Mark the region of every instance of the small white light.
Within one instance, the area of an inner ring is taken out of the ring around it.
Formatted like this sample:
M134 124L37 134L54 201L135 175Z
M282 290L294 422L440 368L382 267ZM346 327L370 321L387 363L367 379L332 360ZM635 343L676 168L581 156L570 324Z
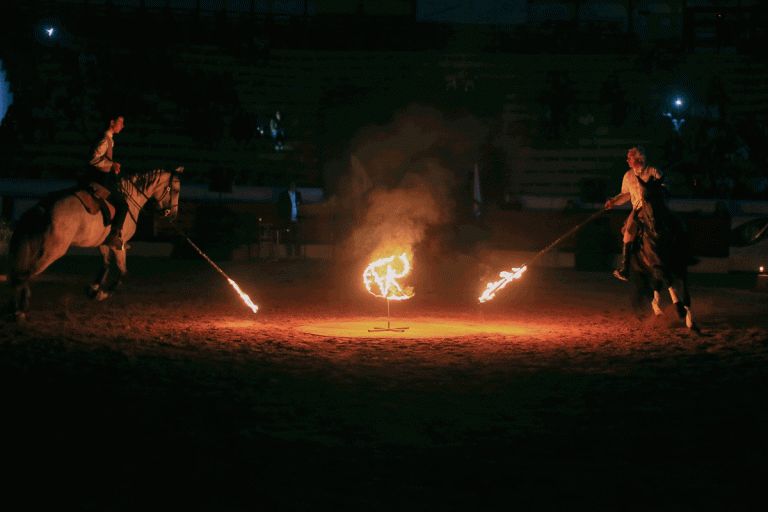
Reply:
M50 36L51 38L54 31L54 28L50 28L45 30L48 34L49 38Z
M678 99L675 102L675 104L679 106L682 105L682 100Z
M762 266L759 267L759 272L762 273L764 272L764 267Z

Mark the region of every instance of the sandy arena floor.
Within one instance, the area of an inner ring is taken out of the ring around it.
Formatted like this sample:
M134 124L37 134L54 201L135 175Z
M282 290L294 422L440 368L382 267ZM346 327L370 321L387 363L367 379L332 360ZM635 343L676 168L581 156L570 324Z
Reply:
M690 334L665 297L665 317L637 320L630 307L628 285L606 274L560 269L531 269L490 303L478 305L467 290L432 290L391 306L390 326L408 326L404 332L367 332L388 325L384 300L338 290L327 262L251 262L223 264L223 268L262 309L251 314L222 276L204 262L129 258L130 279L118 294L102 302L89 302L81 292L97 270L97 258L69 257L56 263L34 287L29 325L0 324L0 369L6 445L2 461L12 476L4 480L5 497L22 496L27 510L39 503L82 510L190 509L195 510L393 510L404 507L425 510L733 510L744 508L762 489L768 452L768 293L753 289L750 276L692 276L693 311L703 335Z

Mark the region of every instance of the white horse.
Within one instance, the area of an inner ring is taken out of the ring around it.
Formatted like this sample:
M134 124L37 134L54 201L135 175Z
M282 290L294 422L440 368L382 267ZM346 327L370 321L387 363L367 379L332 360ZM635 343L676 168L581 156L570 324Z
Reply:
M105 224L102 214L91 214L75 194L77 190L73 189L49 195L22 215L12 235L10 245L10 257L11 265L9 281L13 291L9 308L19 322L25 321L31 295L29 281L66 253L70 246L85 247L98 247L105 263L87 292L90 297L100 300L108 296L120 284L127 273L125 250L117 250L101 244L110 232L110 226ZM178 200L180 189L178 174L184 169L180 167L173 171L156 170L124 178L120 181L129 209L122 231L122 239L127 242L135 233L139 212L149 200L153 199L166 217L173 218L178 214ZM120 276L111 286L104 288L113 258L120 272Z

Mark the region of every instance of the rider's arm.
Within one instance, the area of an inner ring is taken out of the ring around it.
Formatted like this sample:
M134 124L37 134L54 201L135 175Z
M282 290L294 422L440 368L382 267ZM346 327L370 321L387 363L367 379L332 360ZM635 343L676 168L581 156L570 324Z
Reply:
M630 188L630 183L629 178L632 171L628 171L624 176L622 180L621 193L612 198L608 199L605 206L607 210L618 204L623 204L631 199Z
M613 201L614 205L618 204L622 204L630 200L631 196L629 192L623 192L613 198Z
M621 193L614 197L609 199L606 203L606 208L610 209L615 205L624 203L630 200L630 195L627 191L623 193Z

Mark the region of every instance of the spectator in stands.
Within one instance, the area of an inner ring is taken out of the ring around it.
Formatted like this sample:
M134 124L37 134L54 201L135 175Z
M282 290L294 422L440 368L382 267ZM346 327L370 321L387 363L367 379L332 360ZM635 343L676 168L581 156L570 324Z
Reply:
M277 208L277 213L281 223L281 229L287 229L287 252L289 257L298 259L301 255L301 237L298 211L298 207L302 202L301 194L297 189L296 181L290 181L288 189L283 191L278 195Z
M113 160L114 136L124 128L124 118L120 116L114 116L109 119L107 128L103 136L95 146L85 176L86 182L94 182L105 187L110 193L110 201L115 207L115 214L109 235L101 244L120 250L125 250L125 245L122 239L122 227L128 212L128 205L123 195L118 176L120 172L120 164Z
M662 179L660 172L654 167L649 166L646 161L646 155L643 147L639 146L630 149L627 155L627 161L630 167L623 177L621 193L614 197L607 200L604 208L609 209L615 205L631 201L632 209L625 223L623 230L623 260L620 269L613 272L616 277L623 280L628 280L629 272L629 259L635 237L637 233L637 222L636 217L637 213L642 207L642 189L636 178L641 179L646 182L652 177L656 179Z
M280 151L283 147L284 139L284 132L283 125L280 112L276 111L274 116L270 120L269 127L270 125L270 131L276 151Z

